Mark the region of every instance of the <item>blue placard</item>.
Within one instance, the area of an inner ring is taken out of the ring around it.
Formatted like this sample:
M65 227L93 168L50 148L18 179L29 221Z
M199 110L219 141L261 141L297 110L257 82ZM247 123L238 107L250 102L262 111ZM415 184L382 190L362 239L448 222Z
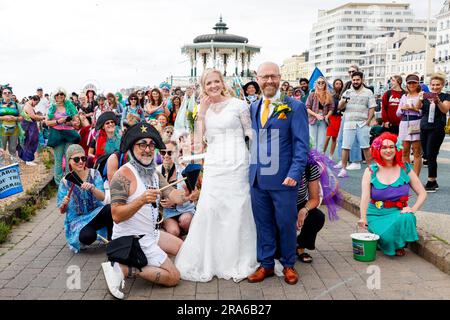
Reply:
M3 199L18 193L23 192L23 189L20 177L20 170L18 164L11 164L13 165L6 166L0 169L0 199Z

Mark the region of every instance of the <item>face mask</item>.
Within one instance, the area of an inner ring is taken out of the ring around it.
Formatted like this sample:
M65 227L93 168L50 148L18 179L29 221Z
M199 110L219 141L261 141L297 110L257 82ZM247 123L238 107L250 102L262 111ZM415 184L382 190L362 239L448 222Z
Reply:
M250 102L253 102L257 100L257 96L255 95L248 95L247 98Z

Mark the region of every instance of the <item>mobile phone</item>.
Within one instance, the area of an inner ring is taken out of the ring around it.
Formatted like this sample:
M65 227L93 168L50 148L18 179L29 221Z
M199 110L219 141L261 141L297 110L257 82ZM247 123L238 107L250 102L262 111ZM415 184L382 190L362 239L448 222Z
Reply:
M439 95L437 93L431 92L424 92L423 97L425 99L433 100L437 98L436 97Z

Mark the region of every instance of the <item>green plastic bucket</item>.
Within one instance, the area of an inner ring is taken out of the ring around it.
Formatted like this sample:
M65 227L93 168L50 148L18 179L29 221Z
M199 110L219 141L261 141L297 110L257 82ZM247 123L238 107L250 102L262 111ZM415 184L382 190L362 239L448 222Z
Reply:
M377 240L378 242L379 236L372 233L351 233L353 252L353 256L355 260L363 262L367 262L374 261L376 258Z

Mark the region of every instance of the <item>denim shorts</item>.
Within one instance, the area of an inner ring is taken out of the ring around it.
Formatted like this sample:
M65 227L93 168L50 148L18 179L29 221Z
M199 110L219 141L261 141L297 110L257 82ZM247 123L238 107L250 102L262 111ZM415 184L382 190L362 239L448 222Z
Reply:
M163 211L164 219L167 219L176 217L185 213L190 213L194 214L195 212L195 207L194 203L191 202L187 202L181 205L177 205L175 208L164 208Z
M357 126L356 129L343 129L343 138L342 149L346 149L350 150L356 138L358 141L361 149L366 149L370 147L370 126L364 125L366 126L361 127Z

